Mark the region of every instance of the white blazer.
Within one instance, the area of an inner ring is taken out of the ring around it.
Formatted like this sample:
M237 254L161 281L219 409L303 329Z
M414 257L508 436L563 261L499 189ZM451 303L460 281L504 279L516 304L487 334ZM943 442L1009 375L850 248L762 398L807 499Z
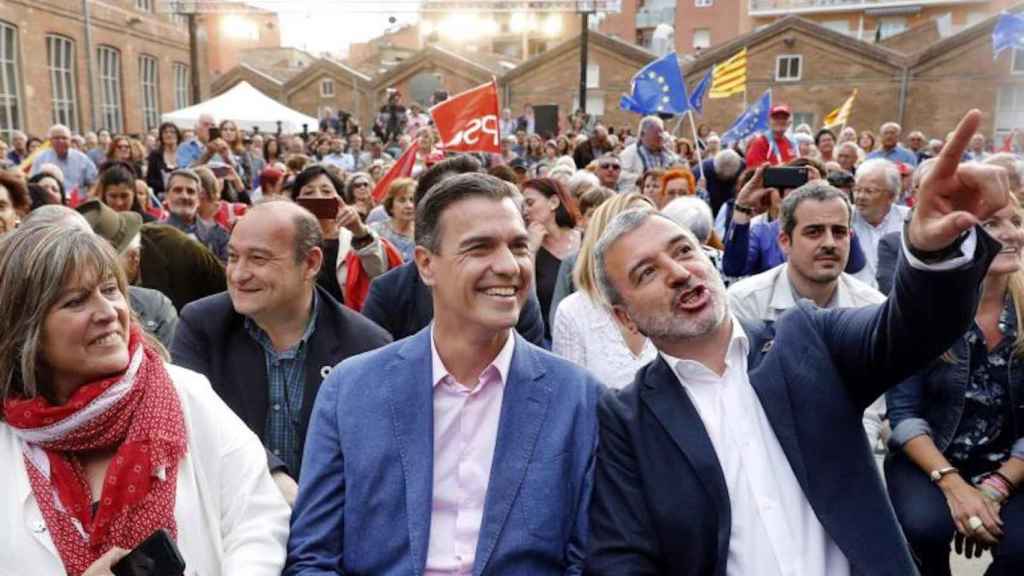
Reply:
M177 544L186 562L186 576L217 576L221 575L278 576L284 565L289 527L290 509L268 473L265 451L260 441L214 392L205 376L179 367L167 365L181 401L188 438L188 453L178 467L175 512L178 535ZM0 576L58 575L66 573L31 489L19 443L13 431L6 423L0 422L0 459L4 471L0 476Z

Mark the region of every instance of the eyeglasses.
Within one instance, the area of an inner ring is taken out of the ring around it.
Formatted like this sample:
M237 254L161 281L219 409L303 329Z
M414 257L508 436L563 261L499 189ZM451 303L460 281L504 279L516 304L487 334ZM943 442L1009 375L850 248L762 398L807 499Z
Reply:
M353 183L353 188L365 187L369 187L369 183L364 181L360 181Z
M610 163L603 163L599 164L600 169L611 170L620 170L621 168L622 167L618 164Z

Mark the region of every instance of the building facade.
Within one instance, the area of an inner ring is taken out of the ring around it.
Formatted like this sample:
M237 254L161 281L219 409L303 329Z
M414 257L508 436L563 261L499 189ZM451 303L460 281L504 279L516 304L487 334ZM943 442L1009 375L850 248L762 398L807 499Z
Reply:
M87 2L88 13L83 12L83 2L58 0L4 0L0 5L0 138L8 139L13 129L42 137L53 123L67 124L74 131L107 129L113 132L138 133L157 127L161 113L191 104L191 73L188 33L183 20L157 11L157 0L112 0ZM208 73L200 57L200 78Z

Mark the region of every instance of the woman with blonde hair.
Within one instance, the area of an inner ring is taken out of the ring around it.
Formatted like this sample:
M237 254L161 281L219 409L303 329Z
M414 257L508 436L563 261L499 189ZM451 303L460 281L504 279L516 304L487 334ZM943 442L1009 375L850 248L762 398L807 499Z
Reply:
M369 225L370 230L376 233L379 237L388 241L401 253L404 262L412 261L415 244L414 235L415 213L414 194L416 187L416 180L409 178L398 178L390 184L381 206L387 215L387 219L375 222Z
M1011 196L1012 201L981 226L1004 247L991 263L981 286L981 299L971 327L944 356L886 393L888 415L893 429L885 471L891 501L923 575L950 574L950 544L955 538L957 552L980 557L981 551L991 547L993 561L986 575L1024 574L1024 498L1016 498L1024 479L1024 372L1019 368L1024 356L1024 267L1021 262L1024 245L1024 219L1018 202Z
M603 383L612 388L623 388L634 380L635 371L655 358L656 351L652 343L634 328L625 326L617 320L598 288L593 253L595 245L610 221L618 214L629 209L646 208L655 211L653 203L640 193L619 194L600 205L589 219L573 273L573 278L577 291L563 299L555 311L552 333L553 339L552 351L593 372Z
M112 247L103 238L79 227L27 224L0 241L0 363L0 459L6 464L0 483L0 515L9 523L0 552L0 572L98 576L111 573L111 565L160 529L175 541L190 571L204 574L278 575L283 567L290 509L269 475L263 444L217 396L204 376L166 364L166 352L140 329L129 308L126 279Z

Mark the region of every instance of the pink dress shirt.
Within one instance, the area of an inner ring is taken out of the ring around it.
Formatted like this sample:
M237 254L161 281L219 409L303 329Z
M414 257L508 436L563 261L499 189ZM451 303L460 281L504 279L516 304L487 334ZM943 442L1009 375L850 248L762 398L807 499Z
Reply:
M471 574L481 525L499 424L504 391L514 350L515 338L510 329L505 345L475 383L458 383L443 364L431 334L433 402L433 496L425 576Z

